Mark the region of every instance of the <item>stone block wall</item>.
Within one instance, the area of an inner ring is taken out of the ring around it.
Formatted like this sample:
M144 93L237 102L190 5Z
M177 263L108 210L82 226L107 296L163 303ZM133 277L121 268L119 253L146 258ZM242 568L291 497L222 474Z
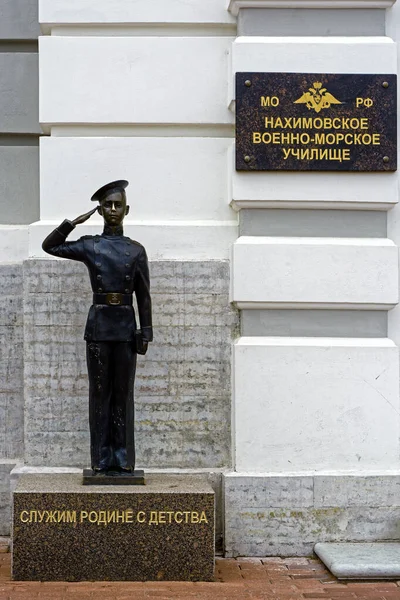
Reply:
M0 266L0 279L2 286L2 293L0 297L0 535L8 535L10 527L10 473L16 463L23 459L24 447L24 410L23 379L24 375L23 358L23 273L22 264L5 264Z
M18 458L23 456L23 369L23 270L21 264L0 265L0 276L2 291L0 298L0 432L0 460Z
M10 507L10 473L17 463L23 459L24 449L24 377L23 334L23 273L22 264L6 264L0 266L0 279L2 287L2 293L0 297L0 535L9 535L11 514Z
M224 488L225 514L230 515L225 521L225 551L227 556L304 556L311 555L315 542L357 542L398 541L400 533L399 521L400 513L399 491L400 479L398 474L354 476L350 475L310 475L306 476L244 475L232 473L224 476Z
M238 325L237 314L228 304L228 263L221 261L197 262L160 262L151 262L151 269L155 338L146 357L139 357L136 384L136 418L138 465L156 468L222 468L230 465L230 345ZM66 261L45 260L32 260L24 262L25 378L25 462L30 465L46 466L81 466L89 464L88 399L85 348L83 333L87 312L91 302L91 293L85 266Z
M0 390L1 437L0 504L0 531L5 535L9 530L9 473L16 463L37 467L82 467L89 464L88 385L83 334L88 309L91 303L91 291L85 266L71 261L55 260L28 260L21 264L0 266L4 293L0 299L0 371L2 378ZM155 338L146 357L139 357L135 390L137 465L155 469L199 469L220 471L231 466L231 377L230 356L232 339L238 332L238 313L228 304L229 261L153 261L150 266L151 272Z

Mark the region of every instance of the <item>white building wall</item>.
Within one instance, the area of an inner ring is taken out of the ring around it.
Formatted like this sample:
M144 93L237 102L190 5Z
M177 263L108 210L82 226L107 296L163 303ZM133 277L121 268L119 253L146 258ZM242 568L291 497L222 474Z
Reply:
M235 409L235 463L237 472L286 474L330 471L335 473L392 470L398 468L399 444L399 398L397 390L399 377L398 350L394 343L387 339L305 338L243 337L234 345Z
M88 201L94 190L111 179L127 178L131 183L128 193L131 211L125 227L127 234L145 245L151 258L192 259L228 259L230 246L237 236L237 214L229 207L228 188L226 180L228 150L232 144L234 117L227 107L228 58L237 22L226 10L224 1L202 2L109 2L48 2L40 1L40 19L43 32L49 34L40 39L40 123L49 136L41 145L41 220L30 227L30 257L43 256L40 243L47 233L65 217L73 218L91 207ZM94 218L73 233L77 235L91 233L101 225L100 218Z
M350 238L330 238L241 236L233 246L232 257L232 301L240 308L254 309L267 308L288 308L345 309L352 308L367 309L392 308L398 303L398 251L394 243L388 239Z
M133 126L118 127L118 137L106 137L104 133L86 125L84 135L80 136L80 131L68 132L68 137L53 135L41 139L41 221L30 227L30 256L42 256L41 245L43 239L64 217L72 218L90 209L90 197L102 182L124 178L130 181L128 200L131 210L125 225L127 235L142 242L152 259L223 259L228 257L229 248L237 233L236 213L228 206L226 175L227 151L232 142L229 137L201 137L191 132L189 136L173 125L166 136L161 127L146 130L147 138ZM75 236L92 234L102 229L101 216L95 215L89 222L74 231ZM126 129L133 134L125 137Z

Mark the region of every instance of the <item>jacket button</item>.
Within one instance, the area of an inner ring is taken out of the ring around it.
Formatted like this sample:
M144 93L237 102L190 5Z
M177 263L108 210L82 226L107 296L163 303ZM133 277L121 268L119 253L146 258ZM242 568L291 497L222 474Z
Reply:
M127 287L125 290L125 293L130 293L130 291Z
M126 256L130 256L130 252L125 252Z
M98 292L102 292L103 290L100 286L98 289Z
M131 277L127 275L125 278L128 282L131 278Z
M100 280L102 279L102 276L101 275L97 275L97 279Z
M96 262L95 265L97 267L101 267L102 266L100 262Z
M127 262L125 265L126 268L129 268L130 266L129 262L128 264Z

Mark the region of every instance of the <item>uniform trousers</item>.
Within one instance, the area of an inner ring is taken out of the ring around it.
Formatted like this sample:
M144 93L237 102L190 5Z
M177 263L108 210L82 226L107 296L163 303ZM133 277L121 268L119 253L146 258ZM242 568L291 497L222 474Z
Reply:
M133 342L104 341L98 342L87 342L87 362L89 381L89 417L91 444L91 460L92 468L105 469L135 469L134 416L134 384L137 356Z

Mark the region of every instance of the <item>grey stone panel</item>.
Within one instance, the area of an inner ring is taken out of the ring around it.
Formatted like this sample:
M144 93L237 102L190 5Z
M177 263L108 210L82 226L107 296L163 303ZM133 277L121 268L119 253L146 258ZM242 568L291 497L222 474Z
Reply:
M229 428L229 409L226 405L226 398L214 399L210 408L210 402L208 397L192 399L183 397L174 403L162 404L151 402L145 404L141 401L136 402L136 436L138 453L137 464L142 467L171 466L177 467L180 463L183 467L198 468L205 468L212 462L214 467L224 467L228 462L229 441L226 436Z
M9 133L40 134L38 119L38 84L38 55L33 53L0 53L0 133Z
M247 508L284 507L295 505L302 508L308 508L313 506L314 502L314 482L312 476L294 476L289 478L274 476L267 477L244 476L237 477L224 477L224 490L226 497L226 510L232 512L239 506L245 505Z
M37 327L28 325L25 325L24 354L25 364L33 363L37 364L40 363L48 364L49 366L60 365L65 362L76 363L77 370L74 375L79 375L79 366L85 362L85 344L83 340L83 326L78 330L66 327L49 326Z
M61 466L79 465L83 467L90 465L89 444L89 434L87 429L79 431L68 430L63 432L43 431L46 425L44 423L41 431L36 431L31 428L28 421L29 430L26 432L25 445L25 462L32 465L53 465L57 464ZM87 400L84 407L87 409Z
M40 34L40 30L38 22L38 0L0 0L0 40L35 40Z
M23 289L22 264L5 264L0 266L0 279L2 283L2 294L0 298L0 457L9 459L23 456L23 430L24 426L23 407L23 319L22 293Z
M345 13L339 9L277 9L243 8L239 11L238 22L238 35L257 36L379 36L385 35L385 11L378 9L346 9Z
M12 327L13 326L22 326L23 322L23 274L21 264L0 264L1 283L0 306L0 326Z
M238 513L238 518L230 523L228 528L225 523L225 553L227 557L246 556L306 556L312 554L313 546L319 541L350 541L354 542L397 541L400 534L399 520L400 516L400 508L389 507L370 509L323 509L316 510L310 509L301 510L295 507L288 509L264 511L250 509Z
M387 337L388 330L387 321L387 311L359 311L349 310L345 311L331 310L266 310L241 310L241 336L278 336L309 337L345 337L372 338Z
M309 210L289 209L242 209L240 213L240 235L261 236L287 236L310 237L346 237L369 238L387 238L387 212L378 211Z
M1 220L2 224L28 224L37 221L40 215L39 204L39 148L34 146L25 147L20 140L21 145L15 146L3 145L0 137L0 203L2 207L2 213Z
M11 504L10 481L10 473L16 465L15 461L0 461L0 536L10 536L11 514Z
M3 458L22 458L24 450L24 440L23 427L24 423L23 402L23 397L22 390L18 390L14 393L0 392L0 420L1 422L0 431L1 442L0 449Z
M84 431L88 429L88 418L86 412L81 410L82 407L87 408L88 400L86 395L81 395L67 396L64 392L62 401L61 403L58 396L48 397L33 397L31 402L27 403L25 409L25 417L31 431L40 432L45 432L49 434L64 432Z
M230 326L236 323L236 316L230 309L226 302L226 298L220 294L192 293L187 293L183 296L178 296L174 294L157 293L153 295L153 306L155 311L154 324L157 327L175 327L178 325L184 325L188 327L208 326L212 327L223 326ZM158 310L159 307L166 307L162 310Z
M204 293L211 294L226 294L226 276L229 269L227 261L220 261L216 260L199 262L195 261L161 261L153 262L151 266L151 273L152 295L157 294L176 293L178 289L184 291L185 295L189 293L193 293L200 294Z
M394 506L400 506L400 476L382 476L365 477L359 476L335 476L319 477L315 479L314 491L316 508L339 507L358 507L362 506L369 507Z
M225 551L227 556L302 556L310 554L316 542L350 542L397 541L400 535L400 496L395 494L399 484L399 476L353 477L318 476L312 477L253 477L247 476L227 477L223 475L225 507ZM302 495L298 495L299 484L304 491ZM350 504L346 506L346 497L350 498ZM337 495L337 502L334 501L334 489ZM364 498L361 492L363 488L366 493ZM380 479L382 490L378 490Z
M72 335L73 329L84 324L87 313L87 306L91 304L91 294L85 293L82 298L76 297L72 297L67 294L58 294L56 297L51 294L30 294L30 303L26 305L24 315L25 325L35 327L39 332L42 327L43 331L50 326L57 326L64 340Z
M82 297L82 311L86 310L85 302L91 297L91 290L88 278L88 272L86 268L83 264L71 261L63 260L51 260L51 266L48 260L30 260L25 262L24 267L24 293L25 297L36 293L40 294L67 295Z
M135 390L136 398L136 414L137 464L149 468L220 468L230 466L230 447L230 362L231 342L238 329L238 315L230 306L228 297L229 279L228 261L186 262L163 261L150 264L154 310L155 339L146 357L139 357ZM24 263L25 368L25 463L32 465L80 466L89 464L88 407L88 389L83 331L92 296L88 276L84 265L70 261L42 260L29 260Z
M23 354L23 334L22 327L4 326L0 326L0 393L15 393L21 391L22 387L22 374L23 366L22 362Z
M56 397L61 392L69 397L78 396L87 398L88 388L86 366L83 355L80 366L67 361L62 361L51 363L43 361L30 361L25 364L25 392L31 396L35 394L39 388L42 393L42 397L50 402L52 397Z

